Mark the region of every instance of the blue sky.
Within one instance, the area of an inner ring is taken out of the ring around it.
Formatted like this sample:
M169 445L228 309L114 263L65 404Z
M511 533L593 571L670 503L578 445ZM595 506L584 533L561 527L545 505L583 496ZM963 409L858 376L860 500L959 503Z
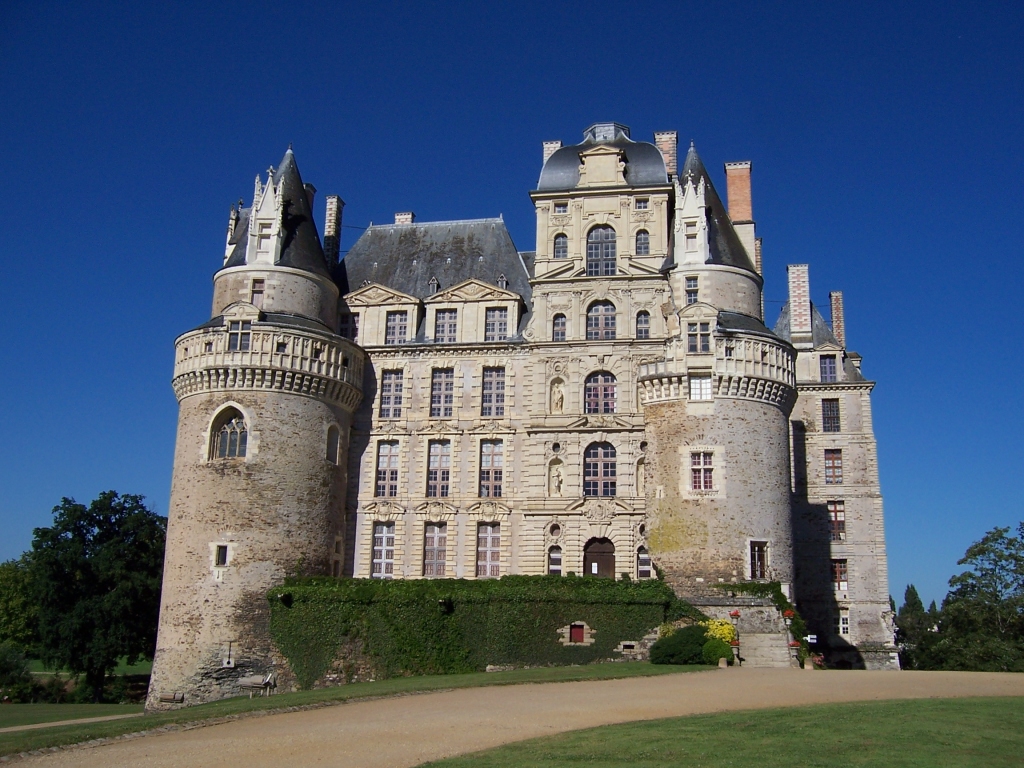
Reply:
M356 228L413 209L421 220L503 215L520 250L533 249L534 227L528 192L537 183L543 139L573 142L595 120L630 124L635 139L649 140L654 130L677 129L683 146L692 138L724 195L723 161L753 160L753 207L765 253L767 314L772 323L785 297L785 264L810 262L813 299L824 308L829 290L845 290L848 345L864 355L864 373L875 380L874 413L886 507L891 590L898 599L913 580L926 600L940 599L964 549L991 527L1024 520L1020 493L1022 335L1018 309L1022 292L1023 5L1015 3L605 3L419 3L71 4L7 0L0 37L0 140L4 153L3 322L0 436L0 559L17 556L63 495L86 501L105 489L144 494L156 510L166 514L177 413L170 385L173 338L209 317L211 275L220 262L228 208L292 142L305 179L318 187L318 216L326 193L346 199L345 223ZM343 250L360 234L348 228Z

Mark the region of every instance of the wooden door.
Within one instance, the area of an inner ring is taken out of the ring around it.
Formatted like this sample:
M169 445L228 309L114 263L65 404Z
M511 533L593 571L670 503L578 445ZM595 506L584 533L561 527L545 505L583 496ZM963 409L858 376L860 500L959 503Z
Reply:
M615 551L613 543L607 538L589 540L584 549L584 575L605 578L615 578Z

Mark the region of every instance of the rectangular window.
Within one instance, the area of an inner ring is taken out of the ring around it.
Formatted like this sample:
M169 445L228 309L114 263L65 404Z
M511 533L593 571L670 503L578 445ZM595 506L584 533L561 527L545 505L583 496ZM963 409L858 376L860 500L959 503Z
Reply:
M398 480L398 442L379 442L378 447L375 496L380 497L396 497Z
M831 561L833 586L835 591L844 592L848 590L848 561L844 559Z
M714 490L713 465L713 452L691 452L691 490L703 491Z
M403 370L386 370L382 372L379 414L380 418L400 418L402 414L403 398Z
M254 279L251 284L250 303L259 308L263 308L265 281L261 279Z
M548 551L548 575L557 576L562 576L562 552L561 548L557 546L553 546Z
M637 562L638 566L637 574L639 579L647 579L652 578L652 574L653 570L651 558L646 548L641 547L638 552Z
M833 383L837 381L837 360L835 355L821 355L819 359L820 369L820 380L824 383Z
M824 453L825 475L825 484L843 484L842 449L825 449Z
M376 522L373 526L373 537L371 567L371 578L389 579L393 578L394 568L395 522Z
M352 313L350 314L344 314L340 316L339 331L339 335L352 341L356 341L358 337L359 321L359 313Z
M215 564L218 567L226 567L228 560L228 547L225 545L216 545Z
M485 314L485 341L489 342L504 341L508 338L508 308L488 308Z
M838 622L838 634L842 636L848 636L850 633L850 624L849 609L839 609Z
M552 340L557 342L566 340L567 321L564 315L559 314L554 317L553 324Z
M271 248L272 230L273 222L259 222L257 226L257 253L268 253Z
M750 578L754 580L764 580L768 578L767 554L768 542L750 542Z
M636 323L636 339L650 339L650 313L643 311L637 314Z
M555 202L553 206L553 210L555 214L563 214L567 213L568 207L568 202Z
M406 342L408 333L408 311L395 311L386 313L386 328L385 345L392 345L401 344Z
M500 577L500 523L480 523L478 527L477 546L477 577Z
M833 500L827 502L830 537L830 541L835 542L845 541L846 537L845 508L844 500Z
M251 326L251 322L244 321L229 322L229 334L228 351L246 351L250 349Z
M685 222L685 249L689 252L697 251L697 222Z
M431 380L431 395L430 418L451 418L453 414L454 392L454 369L433 369Z
M706 322L698 323L687 323L688 352L693 354L698 353L706 353L710 352L710 323Z
M824 399L822 402L822 428L824 432L841 432L839 403L839 399Z
M505 416L505 368L485 368L483 372L483 382L481 406L481 416L498 418Z
M435 330L434 339L436 343L455 343L457 340L457 310L453 309L437 310L435 313Z
M450 479L451 445L450 441L429 441L429 458L426 496L431 497L448 497L450 493Z
M698 277L686 277L685 282L685 303L688 305L697 303L699 294L698 287Z
M649 206L649 198L637 198L635 202L636 210L648 210Z
M479 497L502 497L503 471L503 441L496 440L494 441L482 441L480 456Z
M446 575L446 544L447 540L446 531L446 523L427 523L425 527L424 546L423 575L427 577L442 577Z
M703 374L699 375L689 375L689 399L694 400L712 400L712 377L708 374Z

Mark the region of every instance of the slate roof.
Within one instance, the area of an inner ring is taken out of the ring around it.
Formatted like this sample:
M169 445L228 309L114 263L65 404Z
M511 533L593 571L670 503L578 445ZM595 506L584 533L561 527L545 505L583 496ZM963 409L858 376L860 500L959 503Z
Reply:
M775 338L779 338L757 318L743 314L724 310L718 312L717 323L719 328L727 332L731 331L763 335Z
M726 208L718 194L704 165L692 142L679 174L680 184L685 186L687 178L691 178L696 187L703 178L705 185L705 198L710 256L708 263L740 268L757 273L754 264L734 229ZM670 255L663 269L674 266L673 257Z
M510 236L503 219L488 219L381 225L370 226L350 249L335 271L335 279L343 294L356 290L366 283L376 283L420 299L431 297L430 279L437 278L440 292L472 278L497 287L500 274L508 280L507 289L520 295L529 309L532 295L527 269Z
M273 177L275 186L282 185L282 204L284 208L282 224L283 234L281 255L277 264L330 277L330 272L306 193L292 150L289 147ZM240 221L230 242L236 246L221 269L244 265L248 238L249 207L239 211Z
M828 344L842 346L835 337L829 325L812 302L811 306L812 322L812 343L814 348ZM785 303L774 328L774 333L785 340L791 342L791 326L789 301Z
M580 144L563 147L553 153L544 164L538 182L537 191L567 191L575 188L579 182L580 153L597 145L608 145L624 150L626 166L625 173L626 182L632 186L665 185L669 183L664 159L659 149L654 144L630 141L628 128L614 123L598 123L585 130L584 139ZM610 140L599 136L615 136Z

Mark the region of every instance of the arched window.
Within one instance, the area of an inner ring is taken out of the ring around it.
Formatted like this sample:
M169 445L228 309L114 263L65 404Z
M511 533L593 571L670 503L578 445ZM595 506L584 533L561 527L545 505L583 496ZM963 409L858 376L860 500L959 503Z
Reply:
M611 226L601 225L589 230L587 241L587 276L607 276L616 274L616 232Z
M548 575L558 576L562 576L562 549L558 546L551 546L548 551Z
M336 465L340 463L340 432L337 426L333 425L329 427L327 435L327 443L326 456L327 460Z
M614 497L616 493L616 450L610 443L592 443L586 448L584 458L584 495L590 497Z
M213 431L211 451L210 455L212 459L237 458L242 458L246 457L247 441L247 427L243 415L233 407L222 412Z
M644 230L639 230L636 235L635 254L639 256L650 254L650 237L648 231Z
M565 341L567 327L566 316L563 314L556 314L553 319L552 326L552 341Z
M637 549L637 579L648 579L652 577L652 564L649 552L645 547L642 546Z
M616 324L615 307L611 302L603 301L591 304L587 311L587 340L616 339Z
M585 412L589 414L610 413L616 413L617 388L615 376L610 373L606 372L597 372L588 376L585 382Z
M560 258L568 258L568 237L564 234L559 234L555 236L553 244L553 258L559 259Z
M650 339L650 313L646 311L639 311L636 316L636 339Z

